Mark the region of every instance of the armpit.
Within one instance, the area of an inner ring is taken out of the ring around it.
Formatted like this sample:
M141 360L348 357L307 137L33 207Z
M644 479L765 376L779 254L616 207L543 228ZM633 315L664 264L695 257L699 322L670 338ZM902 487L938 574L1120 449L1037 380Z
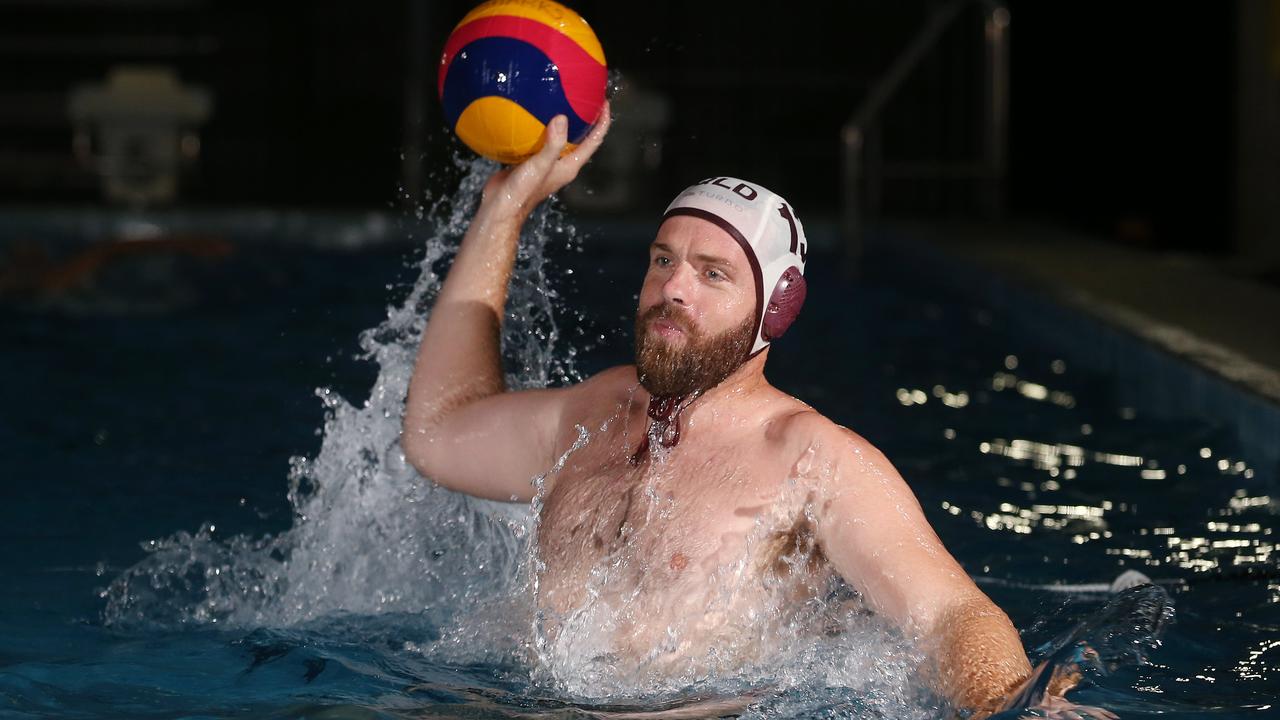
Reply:
M819 542L816 530L810 518L802 512L789 528L775 532L768 537L762 557L762 569L765 575L778 580L793 579L799 577L813 577L827 568L827 559Z

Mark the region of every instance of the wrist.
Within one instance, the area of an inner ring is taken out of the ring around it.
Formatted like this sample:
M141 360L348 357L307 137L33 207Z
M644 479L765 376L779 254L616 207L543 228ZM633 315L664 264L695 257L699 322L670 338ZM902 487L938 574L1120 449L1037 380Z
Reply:
M472 223L473 227L485 234L510 234L518 236L529 214L524 209L509 203L490 203L486 200L482 200L480 207L477 211Z

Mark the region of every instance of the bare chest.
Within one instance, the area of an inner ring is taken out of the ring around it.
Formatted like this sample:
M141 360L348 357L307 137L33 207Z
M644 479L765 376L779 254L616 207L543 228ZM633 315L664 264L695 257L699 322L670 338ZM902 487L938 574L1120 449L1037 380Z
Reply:
M785 473L764 459L729 448L708 448L682 444L673 451L633 467L622 453L587 452L565 464L542 503L538 539L542 570L543 601L562 612L582 602L584 596L646 596L672 599L700 597L712 586L722 588L731 583L754 582L759 570L768 567L778 547L778 531L790 527L802 504L788 494Z

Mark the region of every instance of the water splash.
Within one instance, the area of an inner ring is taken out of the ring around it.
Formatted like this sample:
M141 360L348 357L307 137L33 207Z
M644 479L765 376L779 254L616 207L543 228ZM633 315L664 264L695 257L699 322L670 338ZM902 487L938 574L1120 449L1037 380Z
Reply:
M1074 689L1098 684L1100 678L1119 669L1136 667L1148 662L1149 655L1161 646L1160 638L1175 616L1173 601L1163 588L1151 583L1138 573L1125 573L1113 584L1114 593L1102 608L1088 615L1069 630L1036 649L1034 654L1044 658L1005 705L1001 717L1017 717L1026 709L1041 707L1050 702L1065 688Z
M434 228L419 264L420 275L403 303L388 308L386 319L358 338L364 359L377 363L380 372L366 402L356 405L325 388L317 391L327 411L320 451L314 458L293 458L287 495L295 516L292 529L275 536L216 539L210 526L144 544L148 557L116 578L105 591L104 623L116 627L168 628L190 624L218 623L244 627L287 626L337 612L372 614L395 612L427 613L441 622L503 596L520 580L530 518L527 508L474 499L442 489L420 478L405 461L399 442L403 405L420 336L442 278L475 209L483 184L495 166L483 160L454 160L463 177L457 191L422 210L426 227ZM575 242L574 232L556 209L544 207L534 214L522 236L502 338L510 388L540 387L579 379L570 355L563 351L553 311L556 294L547 280L544 249L552 236Z

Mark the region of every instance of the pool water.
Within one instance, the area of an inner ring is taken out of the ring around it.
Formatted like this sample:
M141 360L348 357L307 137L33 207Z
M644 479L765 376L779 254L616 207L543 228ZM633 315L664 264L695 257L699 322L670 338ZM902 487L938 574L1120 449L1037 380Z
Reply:
M687 706L711 698L750 692L746 717L935 717L947 711L917 683L914 655L886 634L858 627L736 685L732 679L656 694L608 687L594 693L538 667L519 590L529 528L526 510L466 500L422 481L395 456L394 441L416 326L429 307L436 281L420 271L448 260L447 242L408 228L414 243L354 249L246 241L217 263L181 262L163 269L184 292L135 297L128 282L62 303L16 303L7 310L0 429L0 717L564 717ZM1280 570L1275 552L1276 468L1254 467L1234 428L1213 418L1162 419L1116 402L1118 380L1064 362L1062 348L1029 342L1007 315L941 283L923 281L908 254L874 247L855 280L840 276L832 256L814 252L807 311L770 357L769 379L884 449L913 488L946 546L1014 621L1034 662L1087 641L1103 656L1070 698L1130 717L1254 717L1280 697ZM510 343L512 380L524 386L566 382L630 358L629 328L651 228L575 231L555 214L540 218L543 242L525 249L509 332L535 338ZM466 207L444 203L431 216L445 239L457 237ZM1139 569L1158 584L1113 595L1106 587L1125 569Z

